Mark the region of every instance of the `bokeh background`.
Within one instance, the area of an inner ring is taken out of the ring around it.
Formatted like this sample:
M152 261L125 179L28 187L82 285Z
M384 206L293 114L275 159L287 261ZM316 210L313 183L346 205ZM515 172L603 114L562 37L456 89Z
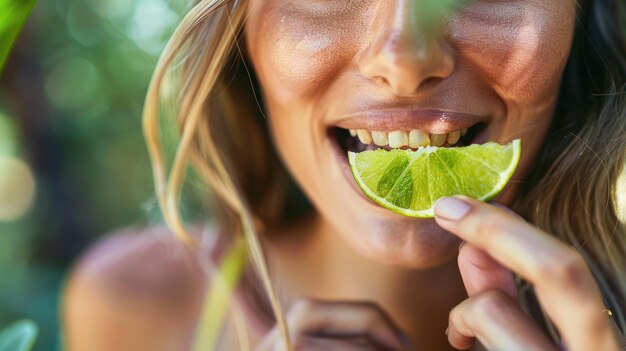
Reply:
M0 328L22 318L30 318L39 325L40 331L35 350L61 350L58 316L60 292L68 270L88 245L107 233L123 227L145 225L158 220L148 159L141 132L141 111L145 92L159 53L189 4L180 0L55 0L38 2L15 46L0 82Z
M189 6L188 0L52 0L38 2L19 39L0 81L0 329L17 319L30 318L39 325L40 333L35 349L49 351L60 350L59 300L64 281L72 264L89 245L106 234L125 227L151 225L160 220L154 197L149 162L141 131L141 110L150 75L166 40ZM620 200L625 198L622 186L619 193Z

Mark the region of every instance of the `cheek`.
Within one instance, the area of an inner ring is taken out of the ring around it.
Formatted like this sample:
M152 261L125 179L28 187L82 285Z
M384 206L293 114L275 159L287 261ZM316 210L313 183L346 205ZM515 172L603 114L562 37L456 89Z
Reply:
M258 8L251 12L246 31L248 46L255 69L266 89L272 92L272 98L280 103L288 103L296 99L310 96L322 90L352 58L358 45L359 32L354 29L360 27L354 23L360 20L359 13L346 4L339 6L326 6L322 8L315 8L311 5L290 1L268 1L259 3Z
M518 5L503 4L491 6L489 10L471 6L453 19L451 29L453 41L457 48L460 56L474 67L505 100L521 104L535 104L543 99L555 99L553 93L558 90L560 79L570 50L575 18L575 8L570 0L557 0L552 3L539 5L522 2Z

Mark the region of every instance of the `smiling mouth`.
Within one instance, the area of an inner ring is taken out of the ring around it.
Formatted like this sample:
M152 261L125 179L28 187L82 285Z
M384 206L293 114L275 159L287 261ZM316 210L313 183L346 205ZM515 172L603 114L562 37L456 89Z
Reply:
M487 125L485 122L479 122L467 128L456 130L441 134L431 133L417 129L388 131L374 131L367 129L346 129L339 127L331 127L328 131L329 136L343 152L345 158L348 151L354 152L358 152L381 149L389 150L396 149L405 149L416 150L422 147L430 146L443 147L460 147L478 143L483 143L485 138L478 138L483 135Z
M389 131L374 131L364 128L348 129L336 126L331 126L326 130L340 168L346 180L357 194L367 202L378 207L376 203L370 199L361 191L352 175L348 161L348 152L360 152L369 150L384 149L388 150L397 149L411 149L416 150L421 147L429 146L452 147L459 147L474 144L482 144L488 141L489 135L486 121L477 121L472 125L466 128L453 130L442 134L430 133L416 129Z

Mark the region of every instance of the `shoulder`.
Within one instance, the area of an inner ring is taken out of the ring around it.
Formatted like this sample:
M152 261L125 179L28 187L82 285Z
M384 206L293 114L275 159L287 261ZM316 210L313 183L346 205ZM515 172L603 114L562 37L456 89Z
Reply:
M175 288L178 294L183 294L189 291L198 276L202 276L198 257L201 253L188 248L184 243L180 241L164 226L140 228L130 228L108 234L89 248L76 264L72 276L90 280L112 293L128 293L141 294L159 292ZM200 228L193 231L199 232Z
M65 286L63 300L63 320L69 350L80 349L91 349L90 342L104 344L117 350L148 349L156 350L167 349L162 346L151 348L144 344L147 337L159 345L182 345L189 342L202 300L207 280L201 265L202 259L217 258L225 246L224 239L218 236L217 231L198 227L192 229L193 235L202 235L212 243L206 249L192 250L179 240L164 226L141 228L129 228L109 234L89 248L76 264ZM112 345L113 339L124 343Z

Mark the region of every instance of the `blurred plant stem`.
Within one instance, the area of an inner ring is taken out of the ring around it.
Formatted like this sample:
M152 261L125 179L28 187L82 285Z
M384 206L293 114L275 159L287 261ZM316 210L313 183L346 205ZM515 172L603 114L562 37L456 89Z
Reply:
M15 41L36 3L36 0L0 0L0 75L2 74L6 61Z
M231 306L235 323L240 322L237 326L237 331L245 334L239 334L240 350L249 350L249 343L248 336L245 332L245 323L240 310L234 310L236 307L232 300L234 290L242 275L247 258L246 250L246 246L243 239L238 239L235 243L224 259L221 263L217 272L205 272L210 276L216 277L211 280L211 285L207 293L202 311L200 321L198 323L192 351L214 350L217 348L219 337L222 330L228 308Z

